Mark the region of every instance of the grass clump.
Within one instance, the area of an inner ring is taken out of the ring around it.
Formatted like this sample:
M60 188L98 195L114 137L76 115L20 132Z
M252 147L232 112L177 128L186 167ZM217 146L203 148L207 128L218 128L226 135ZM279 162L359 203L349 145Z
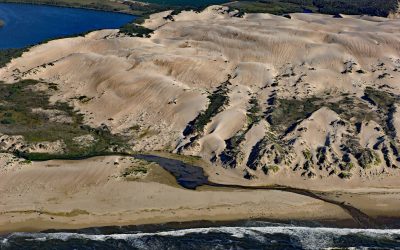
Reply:
M277 173L279 170L279 166L275 165L267 165L269 166L264 166L262 167L262 171L263 171L265 175L269 175L271 173Z
M303 153L304 158L307 160L311 160L312 159L312 155L310 150L304 150Z
M125 178L127 177L134 176L138 176L145 175L147 174L149 170L146 167L142 166L136 166L134 167L130 167L125 169L121 174L121 176Z
M355 164L352 162L341 162L339 166L341 170L346 171L350 171L355 168Z
M352 177L352 173L348 172L343 172L339 173L338 177L342 179L350 179Z

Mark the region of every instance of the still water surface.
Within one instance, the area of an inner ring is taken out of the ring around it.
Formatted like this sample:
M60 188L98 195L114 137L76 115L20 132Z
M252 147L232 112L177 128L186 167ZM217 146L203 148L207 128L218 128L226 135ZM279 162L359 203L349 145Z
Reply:
M4 21L5 25L0 28L0 49L9 48L19 48L39 43L43 41L59 37L70 36L93 30L102 29L117 28L135 19L135 16L124 14L84 9L68 8L40 5L22 4L0 3L0 19Z

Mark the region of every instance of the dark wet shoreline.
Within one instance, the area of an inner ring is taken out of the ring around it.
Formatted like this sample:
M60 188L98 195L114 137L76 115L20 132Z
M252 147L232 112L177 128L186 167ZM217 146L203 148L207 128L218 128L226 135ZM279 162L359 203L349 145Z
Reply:
M263 224L290 225L302 227L311 227L342 228L351 228L358 229L357 225L353 221L344 219L342 220L283 220L269 219L261 218L259 219L255 218L250 220L249 219L228 221L213 221L205 220L182 222L173 222L157 224L132 225L124 226L115 226L93 227L78 229L56 230L45 230L40 232L45 233L56 233L60 232L65 233L75 233L92 235L105 234L114 234L137 233L139 232L144 233L152 233L162 231L178 230L187 229L218 227L229 227L252 226L259 226Z

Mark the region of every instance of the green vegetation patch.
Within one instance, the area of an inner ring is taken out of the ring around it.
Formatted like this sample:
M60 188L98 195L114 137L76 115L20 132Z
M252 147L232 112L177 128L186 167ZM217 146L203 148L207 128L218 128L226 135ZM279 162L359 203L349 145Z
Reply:
M380 164L381 162L381 160L378 154L372 150L370 149L362 149L355 155L358 161L359 165L365 169L367 169Z
M33 90L35 85L40 83L34 80L25 80L12 84L0 83L0 133L11 135L22 135L27 143L33 143L63 141L65 145L65 153L57 155L38 153L13 152L29 160L44 160L48 159L61 158L65 159L86 157L116 152L123 149L125 144L126 140L119 136L111 134L107 128L92 128L83 124L83 116L75 111L66 103L58 102L52 105L49 101L49 96L46 92L42 91ZM89 135L93 139L91 144L85 145L76 138ZM44 112L37 112L37 110L44 111L50 111L50 115ZM54 119L53 114L56 114L61 119Z
M339 173L338 177L342 179L350 179L352 177L352 173L348 172L343 172Z
M310 115L317 110L323 106L317 102L321 100L316 97L312 97L305 99L275 99L273 104L273 108L268 112L267 120L273 127L276 131L282 133L284 132L296 123L306 118Z
M269 175L271 173L277 173L279 170L279 166L275 165L270 165L266 166L266 165L262 167L262 171L263 171L265 175Z
M341 100L334 102L329 102L326 106L337 113L342 118L349 121L353 119L357 122L374 120L380 124L380 119L378 115L369 107L367 103L364 102L358 98L349 96L344 96Z
M241 11L248 13L269 13L273 14L280 15L288 13L294 13L303 12L306 10L312 12L316 12L317 8L313 4L313 0L262 0L256 1L252 0L248 1L244 0L238 1L231 4L230 3L230 7L237 8Z
M228 91L229 91L228 87L230 84L228 80L222 84L212 93L208 96L209 104L206 110L202 112L192 121L188 124L183 133L185 137L196 132L200 133L203 132L204 128L211 120L214 116L223 110L224 106L229 103Z
M397 8L397 0L351 0L353 1L345 0L241 0L228 4L232 7L237 8L241 11L249 13L268 13L280 15L290 13L315 12L334 15L341 14L347 14L360 15L365 14L369 15L382 16L386 17L389 13Z
M341 146L343 151L352 154L357 159L358 163L362 168L367 169L371 168L371 167L379 165L381 162L380 156L373 150L368 148L363 148L360 144L358 138L353 137L349 137L344 145ZM349 165L343 165L344 168L349 167Z
M313 113L323 107L326 107L334 111L343 119L351 122L355 124L358 122L374 120L379 124L383 124L385 123L379 115L369 107L367 103L356 97L344 95L333 100L315 97L311 97L303 99L274 99L272 107L267 113L267 121L271 124L273 129L280 134L284 134L291 131L295 128L297 124L308 117Z
M23 49L1 49L0 52L0 68L4 67L5 66L14 58L20 57L26 50L26 48L21 48Z
M353 162L343 162L339 164L340 169L344 171L348 171L348 172L355 168L355 166Z
M247 124L248 122L250 129L252 125L257 123L261 121L262 116L261 115L261 108L256 97L253 96L250 100L249 103L250 106L247 111Z
M397 0L350 0L352 1L346 0L314 0L313 3L318 8L318 12L328 14L340 14L338 13L347 14L351 14L356 15L363 14L379 16L388 16L389 13L397 8L397 4L398 4Z
M312 160L312 155L311 151L307 149L308 150L305 150L302 152L305 159L308 160Z
M399 98L387 92L379 90L369 87L368 86L365 90L365 98L371 102L371 104L375 105L387 112L393 104L397 101L399 101Z
M120 33L134 37L150 37L150 36L153 31L154 30L149 29L135 23L128 23L120 28Z
M278 139L275 135L271 133L267 133L267 135L253 146L247 161L246 166L256 171L258 167L262 165L261 161L264 155L270 153L275 153L273 160L274 164L281 164L284 159L282 156L287 155L288 152L283 148L287 145L282 144L283 141Z
M394 115L395 109L395 104L400 102L399 96L394 95L390 93L372 88L368 86L365 90L365 95L363 98L378 108L378 114L380 118L380 124L384 129L387 134L393 138L395 138L396 134L395 128L393 122Z
M125 178L135 176L143 176L148 174L149 170L147 167L143 166L132 166L134 167L129 167L123 170L123 173L122 171L121 176Z
M282 138L283 136L297 128L298 124L320 108L326 107L336 112L343 120L336 121L342 125L349 124L354 128L355 132L359 131L362 122L367 122L373 120L383 127L388 135L395 135L395 131L392 124L394 108L394 104L398 102L398 97L383 91L371 88L366 88L365 95L362 99L357 97L344 94L340 96L323 98L311 97L303 99L278 99L276 98L272 100L272 106L267 113L267 121L271 124L271 128L278 134L278 138ZM381 164L380 156L372 149L364 148L360 145L358 138L350 136L347 140L341 147L342 151L354 156L361 167L367 169ZM317 150L316 156L318 164L324 164L326 160L326 148L322 147ZM308 150L302 152L304 157L307 160L304 169L309 169L312 164L312 155ZM343 171L350 171L355 165L349 161L344 163L340 166ZM260 152L260 144L254 149L253 163L257 163L257 151ZM397 147L393 146L394 151L397 155ZM377 107L377 110L371 107L370 103Z

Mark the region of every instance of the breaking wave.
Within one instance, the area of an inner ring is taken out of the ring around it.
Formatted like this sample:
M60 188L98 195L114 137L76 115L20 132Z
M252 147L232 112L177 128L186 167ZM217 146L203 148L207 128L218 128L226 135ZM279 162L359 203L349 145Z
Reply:
M326 249L335 248L360 249L400 249L400 229L358 229L315 227L307 227L284 225L273 225L271 226L257 226L229 227L225 226L217 227L170 230L150 233L136 232L112 234L55 233L13 233L4 237L0 241L1 249L11 249L15 247L21 247L46 249L46 246L65 246L69 244L77 245L82 244L94 246L88 249L99 249L117 245L121 248L138 249L153 249L157 248L180 249L191 246L197 249L258 249L266 247L280 247L288 249Z

